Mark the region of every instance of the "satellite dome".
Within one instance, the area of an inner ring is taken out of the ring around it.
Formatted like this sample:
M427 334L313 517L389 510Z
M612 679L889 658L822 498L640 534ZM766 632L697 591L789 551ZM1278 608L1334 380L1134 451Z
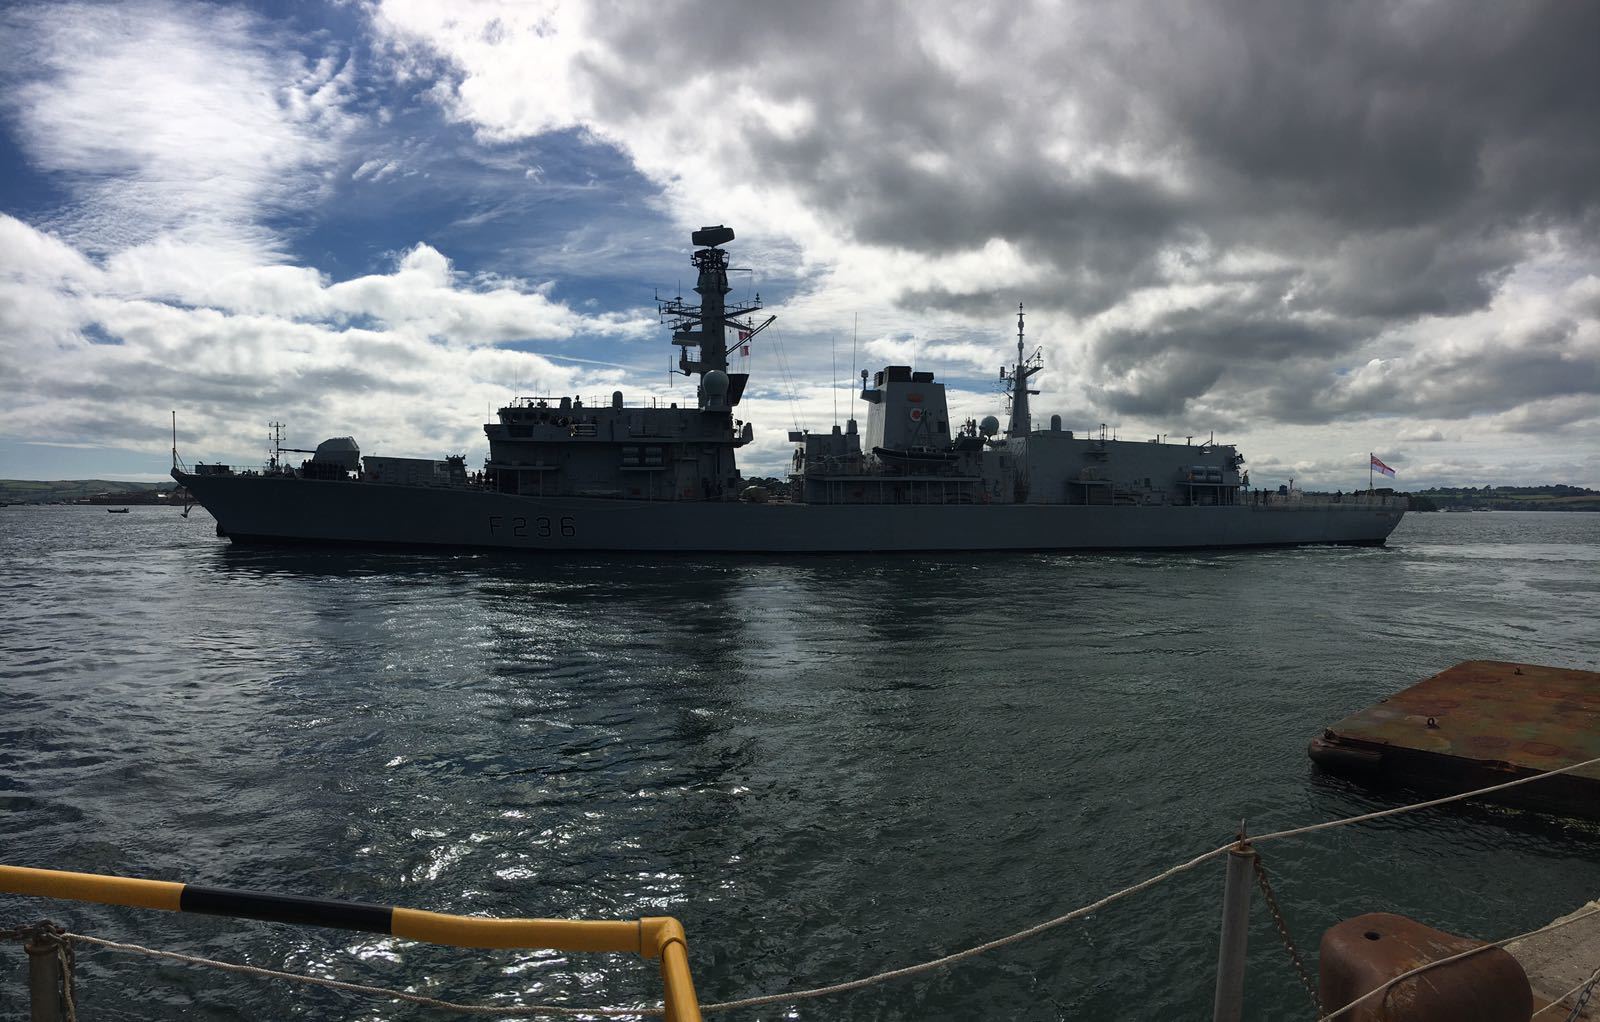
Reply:
M705 395L709 398L718 399L726 397L729 389L729 379L726 373L719 370L712 370L704 375L702 384Z
M995 435L999 432L1000 425L998 420L994 415L989 415L984 417L980 424L980 433L985 437L991 437Z

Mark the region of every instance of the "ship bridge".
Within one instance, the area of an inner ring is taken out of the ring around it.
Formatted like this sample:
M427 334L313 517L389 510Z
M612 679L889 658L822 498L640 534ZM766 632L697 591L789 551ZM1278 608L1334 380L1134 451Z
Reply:
M698 303L678 297L657 300L662 321L672 329L672 343L680 348L677 372L697 378L694 405L670 403L626 404L620 390L602 405L568 397L522 397L499 410L496 421L483 426L491 450L485 466L486 485L499 492L523 495L605 497L642 500L719 501L736 499L741 481L734 452L754 438L751 424L735 417L749 374L728 372L728 357L738 344L746 344L774 320L754 324L748 317L761 310L758 294L752 302L728 303L728 253L720 247L734 240L733 229L719 224L692 232ZM726 342L731 331L740 338L733 348Z

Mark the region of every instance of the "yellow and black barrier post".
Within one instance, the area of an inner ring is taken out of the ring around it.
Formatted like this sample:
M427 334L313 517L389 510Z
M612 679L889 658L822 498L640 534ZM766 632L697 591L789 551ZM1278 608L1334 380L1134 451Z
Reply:
M0 865L0 892L132 907L227 916L386 934L410 940L469 948L632 953L659 960L663 983L665 1017L671 1022L700 1022L701 1016L690 973L684 929L673 917L644 917L636 920L594 921L547 919L497 919L455 915L396 907L217 888L183 883Z

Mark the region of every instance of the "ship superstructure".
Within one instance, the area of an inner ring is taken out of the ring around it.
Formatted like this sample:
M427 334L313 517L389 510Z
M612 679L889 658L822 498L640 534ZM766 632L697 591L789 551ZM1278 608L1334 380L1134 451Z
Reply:
M861 373L859 400L867 406L864 431L854 417L827 432L793 431L788 498L778 500L740 475L736 452L754 439L753 425L737 415L749 375L729 371L729 356L774 321L754 322L760 300L729 304L728 255L733 230L721 225L693 232L697 301L657 300L679 354L678 371L695 379L695 403L626 402L620 390L599 405L568 396L516 398L484 426L490 452L481 472L469 472L460 456L440 460L364 457L351 437L326 440L296 469L282 463L278 445L266 470L242 473L216 464L172 471L234 541L377 543L608 550L793 552L1194 547L1383 542L1404 513L1400 498L1371 494L1316 501L1285 487L1273 494L1249 488L1242 457L1232 445L1119 440L1106 434L1079 437L1052 415L1047 428L1032 428L1032 381L1045 367L1041 349L1026 355L1024 309L1017 308L1017 360L1000 371L1009 406L1005 431L996 417L952 422L943 385L932 373L897 364Z
M485 486L498 493L539 497L570 496L656 501L732 499L741 482L734 451L753 440L753 426L733 418L749 374L729 373L727 337L730 327L748 339L766 325L752 325L747 318L762 308L757 301L728 306L728 255L720 246L733 239L734 231L718 225L694 232L697 304L689 304L680 297L658 302L662 318L672 329L672 343L680 347L679 372L697 378L695 406L681 407L676 403L627 406L620 390L602 407L584 407L581 397L524 397L499 410L498 421L484 425L490 451L484 472Z

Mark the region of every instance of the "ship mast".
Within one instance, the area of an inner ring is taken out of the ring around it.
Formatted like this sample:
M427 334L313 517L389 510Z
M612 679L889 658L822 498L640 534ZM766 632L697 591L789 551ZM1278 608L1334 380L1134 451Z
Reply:
M271 432L269 435L273 445L270 464L273 469L277 469L281 455L282 448L283 430L286 424L278 421L273 421L268 423Z
M720 225L694 231L691 238L697 248L690 260L699 272L694 291L701 297L698 305L687 303L679 296L669 300L657 299L660 314L673 329L672 343L681 347L677 371L686 376L700 375L699 405L703 410L729 392L726 379L708 389L705 380L713 372L727 375L729 354L772 322L772 317L758 327L743 318L761 309L759 294L750 302L726 304L726 296L731 290L728 280L728 254L719 247L734 239L734 229ZM731 347L727 342L727 327L738 330L739 341ZM698 349L696 358L690 358L690 347Z
M1038 390L1029 389L1028 381L1043 369L1042 351L1036 349L1032 355L1025 358L1024 325L1023 305L1019 302L1017 329L1017 361L1010 370L1002 368L1001 379L1009 383L1010 420L1006 434L1009 438L1025 436L1031 431L1031 416L1028 397L1039 394Z

